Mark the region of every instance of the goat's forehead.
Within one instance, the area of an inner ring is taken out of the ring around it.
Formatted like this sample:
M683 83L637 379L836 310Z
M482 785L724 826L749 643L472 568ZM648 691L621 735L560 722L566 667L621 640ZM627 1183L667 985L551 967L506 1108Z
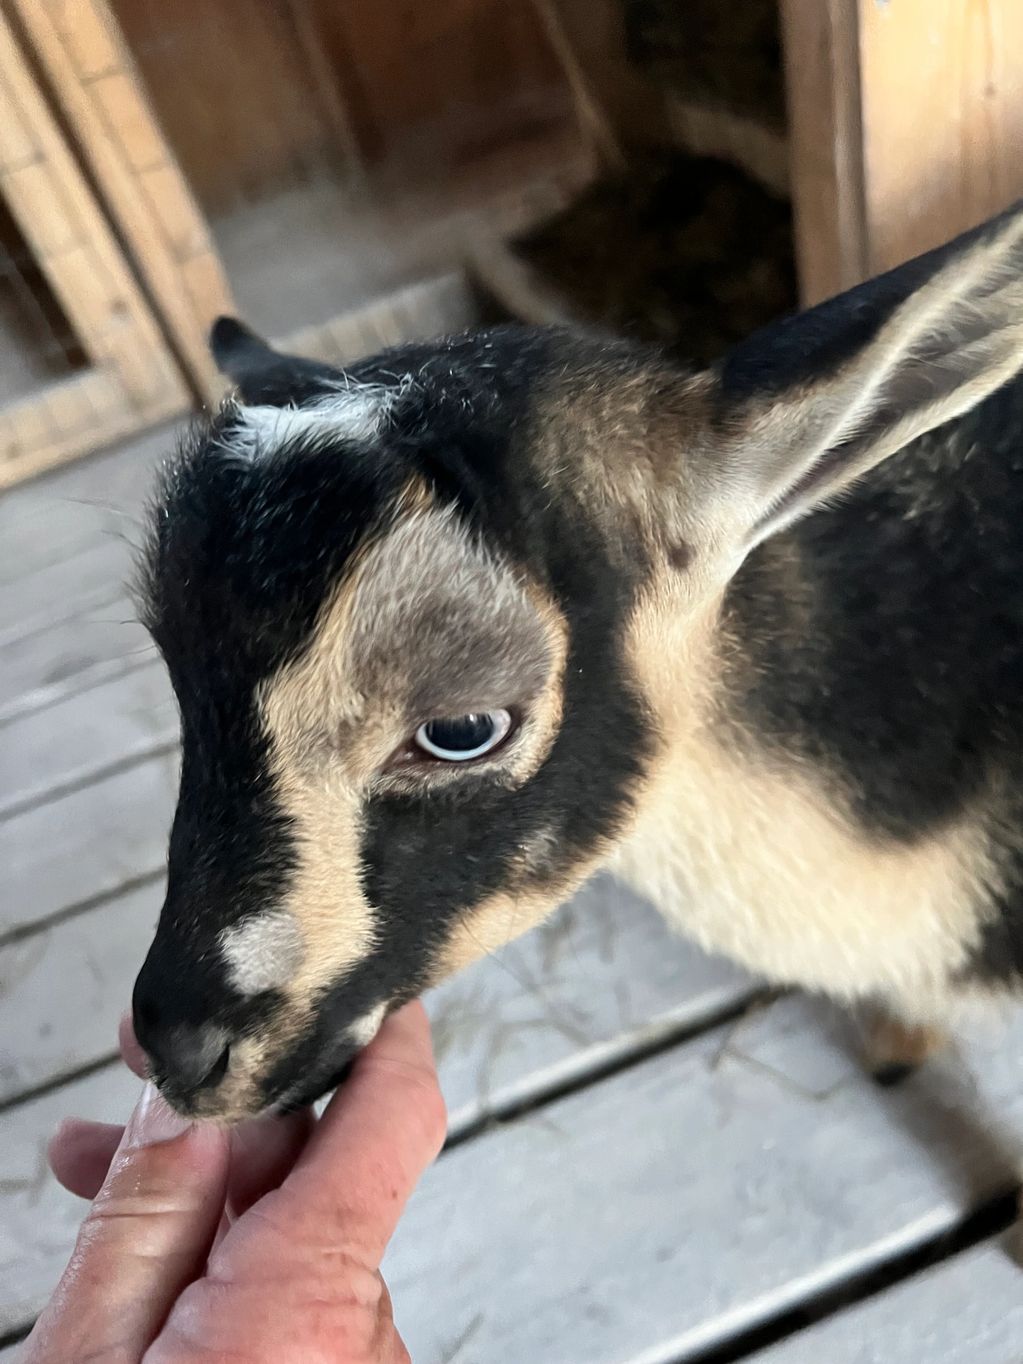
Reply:
M269 674L304 645L326 599L351 568L369 534L391 517L409 476L381 444L368 439L368 417L363 413L360 439L353 439L351 420L339 424L326 414L274 408L240 408L223 413L209 428L197 431L178 458L169 466L157 495L141 575L141 609L172 672L198 667L212 650L221 660L244 659L256 676Z

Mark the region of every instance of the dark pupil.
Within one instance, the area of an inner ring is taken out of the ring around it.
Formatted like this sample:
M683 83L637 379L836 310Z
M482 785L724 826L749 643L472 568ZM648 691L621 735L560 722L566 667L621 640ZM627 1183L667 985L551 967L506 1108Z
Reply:
M426 727L426 735L432 744L442 749L455 752L470 751L482 745L490 738L494 728L490 714L483 713L433 720Z

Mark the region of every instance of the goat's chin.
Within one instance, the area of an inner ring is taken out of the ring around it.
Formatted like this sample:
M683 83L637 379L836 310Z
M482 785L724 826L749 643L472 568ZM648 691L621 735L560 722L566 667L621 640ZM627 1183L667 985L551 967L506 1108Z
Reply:
M286 1091L284 1095L271 1106L272 1110L282 1115L295 1112L307 1107L324 1098L344 1083L351 1071L358 1052L351 1054L341 1065L335 1065L327 1077L299 1082L293 1090Z

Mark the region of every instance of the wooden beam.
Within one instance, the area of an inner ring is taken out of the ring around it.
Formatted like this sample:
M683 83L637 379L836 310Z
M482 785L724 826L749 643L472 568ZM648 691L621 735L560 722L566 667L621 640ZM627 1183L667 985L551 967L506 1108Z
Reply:
M789 128L790 182L794 210L797 260L802 301L807 307L860 281L866 272L866 255L860 132L856 0L780 0Z
M809 305L937 245L1006 207L1023 189L1023 6L1015 0L864 0L780 0L790 127L791 175L802 299Z
M162 318L172 344L200 396L215 402L225 387L209 355L206 342L209 325L217 314L234 311L231 292L204 218L149 105L137 67L106 0L12 0L16 12L59 101L96 184L133 257L134 263Z
M97 203L31 73L11 27L0 14L0 188L11 214L94 368L0 409L0 488L182 409L187 401L180 378L152 316Z
M859 0L859 50L868 274L878 273L935 246L1005 208L1023 192L1023 4L1015 0L903 0Z

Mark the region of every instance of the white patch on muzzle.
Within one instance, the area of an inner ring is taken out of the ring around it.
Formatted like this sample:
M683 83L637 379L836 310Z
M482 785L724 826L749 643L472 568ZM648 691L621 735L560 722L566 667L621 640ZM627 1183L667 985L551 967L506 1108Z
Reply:
M386 1010L386 1005L381 1003L355 1021L347 1030L347 1037L361 1047L371 1042L376 1035L383 1021Z
M303 952L303 942L300 928L291 914L283 911L271 911L257 915L223 931L218 940L229 974L230 983L242 995L251 995L286 985L301 963Z

